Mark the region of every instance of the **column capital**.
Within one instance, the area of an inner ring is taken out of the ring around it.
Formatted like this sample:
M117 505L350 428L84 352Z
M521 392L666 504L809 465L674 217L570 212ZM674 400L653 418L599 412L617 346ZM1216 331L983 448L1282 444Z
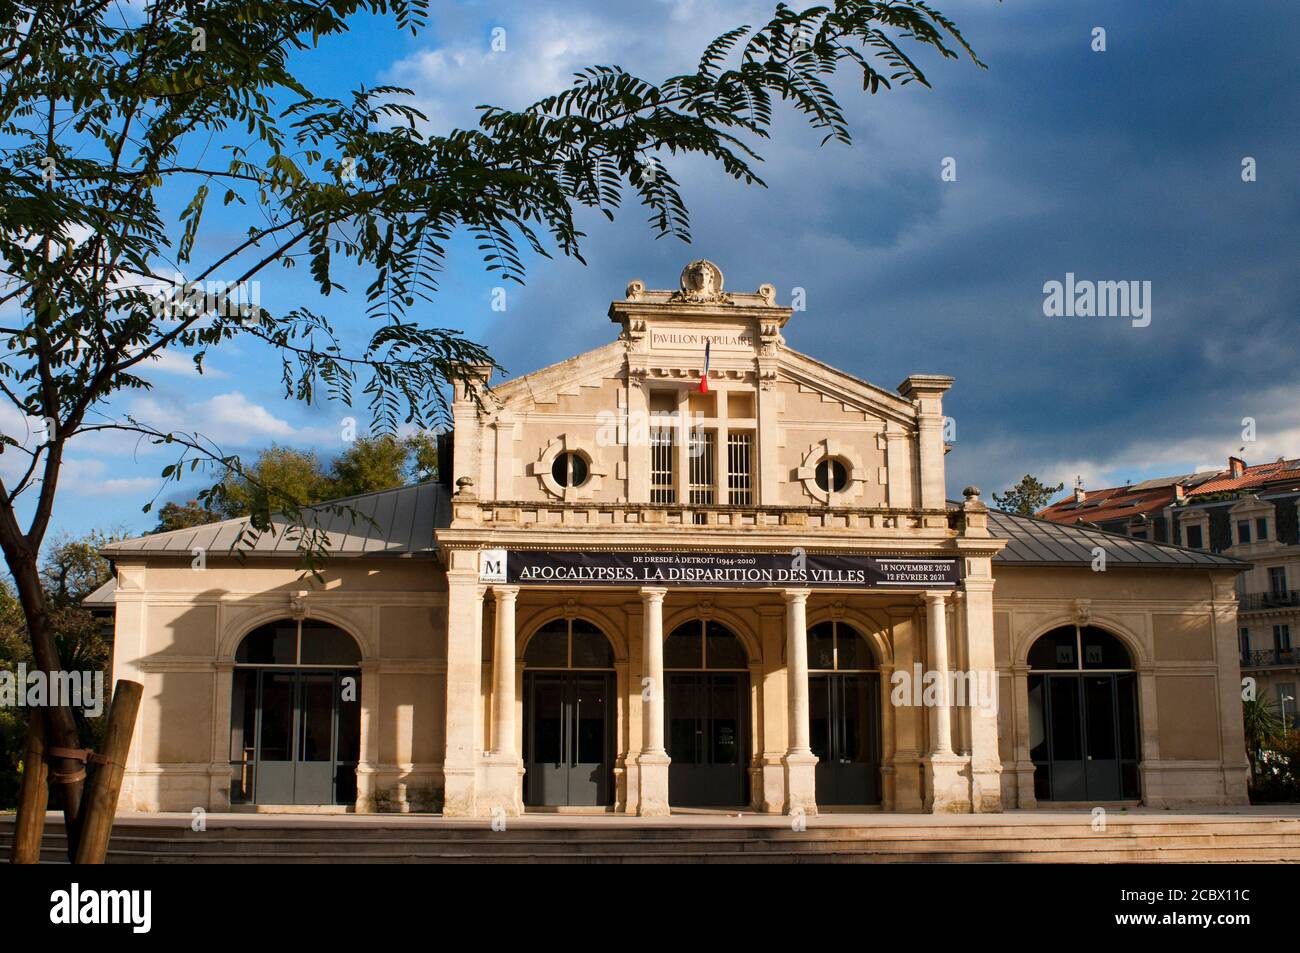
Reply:
M782 590L782 595L787 605L792 604L806 603L807 600L811 593L811 590L807 588L787 588Z
M643 587L639 590L643 604L662 603L667 592L666 587Z
M924 592L924 597L927 603L931 605L939 605L944 603L953 592L946 590L928 590Z
M515 602L519 593L520 587L516 585L492 585L492 590L495 601L499 604L503 602Z

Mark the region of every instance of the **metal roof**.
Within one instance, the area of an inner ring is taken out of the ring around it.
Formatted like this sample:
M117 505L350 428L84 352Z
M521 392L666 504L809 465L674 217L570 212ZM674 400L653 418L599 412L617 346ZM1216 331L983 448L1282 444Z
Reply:
M328 533L330 555L346 557L431 554L436 548L433 532L450 524L451 502L447 489L436 482L420 484L330 501L303 510L307 523ZM990 509L989 528L994 537L1009 541L993 561L1010 565L1092 565L1094 547L1104 547L1108 566L1243 569L1249 564L1229 557L1010 513ZM213 554L230 550L250 521L246 517L121 541L104 546L102 552L111 558L166 554L190 559L195 548ZM263 533L254 546L244 551L249 555L297 556L297 538L287 520L275 519L276 532Z
M1094 547L1104 548L1107 567L1137 567L1246 569L1249 564L1239 560L1205 551L1134 538L1100 530L1071 525L989 509L989 530L994 537L1008 540L1007 546L994 557L994 562L1012 565L1092 565Z
M305 525L327 533L329 555L346 557L369 556L402 556L431 553L435 550L434 529L449 526L451 512L449 491L440 484L429 482L334 500L302 509ZM109 544L100 551L111 559L138 554L169 554L190 558L194 549L201 549L210 555L234 551L235 543L250 524L248 516L184 529L148 535ZM277 515L272 519L273 531L263 532L252 547L241 547L245 555L297 556L299 536L288 520Z
M92 609L112 608L115 604L115 592L118 585L115 576L104 583L82 601L82 606Z

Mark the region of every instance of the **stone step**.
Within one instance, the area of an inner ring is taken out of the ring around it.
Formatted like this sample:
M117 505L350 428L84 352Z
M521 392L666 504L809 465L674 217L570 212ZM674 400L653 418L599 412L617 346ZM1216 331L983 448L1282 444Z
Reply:
M322 823L279 825L262 821L245 827L222 821L201 834L182 825L118 823L110 852L110 863L220 863L593 862L960 862L1294 862L1300 859L1300 819L1236 819L1229 821L1136 821L1111 824L1106 831L1093 831L1084 816L1078 824L1003 823L882 825L878 827L812 827L802 832L772 826L714 826L644 827L616 825L515 827L502 833L479 827L405 823L379 827ZM41 858L48 862L63 862L65 841L59 823L49 820ZM12 818L0 818L0 851L7 853L13 831Z

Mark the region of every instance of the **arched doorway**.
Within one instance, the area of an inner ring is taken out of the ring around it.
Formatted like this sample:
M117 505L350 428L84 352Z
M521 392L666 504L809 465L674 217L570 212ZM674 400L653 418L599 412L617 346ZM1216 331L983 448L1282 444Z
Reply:
M678 626L664 643L665 697L669 766L669 800L674 806L733 807L748 804L749 694L748 656L737 635L724 625L712 620L696 619Z
M600 627L582 619L556 619L537 630L527 644L524 659L524 802L530 806L603 806L614 802L613 767L615 755L614 704L616 684L613 649Z
M880 803L880 682L878 664L866 637L850 624L831 619L808 629L810 737L812 751L819 759L815 769L817 803L827 805L864 805Z
M231 713L231 803L323 805L356 803L356 770L360 746L360 650L350 635L336 626L313 620L278 620L255 629L242 640L236 652Z
M1084 801L1128 800L1140 798L1139 763L1140 758L1137 678L1129 652L1117 637L1097 627L1072 625L1053 630L1040 637L1029 650L1028 703L1031 756L1035 769L1035 797L1041 801Z

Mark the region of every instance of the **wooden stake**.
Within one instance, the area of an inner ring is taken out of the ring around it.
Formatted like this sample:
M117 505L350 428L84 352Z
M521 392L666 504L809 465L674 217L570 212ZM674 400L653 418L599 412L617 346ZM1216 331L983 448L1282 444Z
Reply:
M16 824L10 859L13 864L39 864L48 798L48 767L45 759L46 744L45 721L39 709L28 709L28 741L18 807Z
M100 760L83 799L81 836L76 857L77 864L101 864L105 862L131 740L144 686L134 681L118 680L113 696Z

